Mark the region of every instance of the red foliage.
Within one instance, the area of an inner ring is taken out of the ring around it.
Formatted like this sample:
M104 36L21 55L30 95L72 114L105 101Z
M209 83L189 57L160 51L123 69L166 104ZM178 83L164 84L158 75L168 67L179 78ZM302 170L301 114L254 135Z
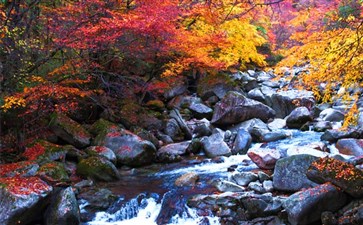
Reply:
M32 162L28 161L22 161L20 162L12 163L8 164L0 165L0 177L5 175L11 172L16 172L16 170L26 167L32 164Z
M27 158L29 160L36 160L40 155L44 154L45 150L46 150L45 147L38 143L37 143L31 147L26 148L25 153L24 151L23 156Z
M24 195L37 194L41 194L45 192L51 191L52 187L50 186L45 182L39 178L37 177L13 177L11 178L0 178L0 184L4 184L6 189L11 193L15 195Z

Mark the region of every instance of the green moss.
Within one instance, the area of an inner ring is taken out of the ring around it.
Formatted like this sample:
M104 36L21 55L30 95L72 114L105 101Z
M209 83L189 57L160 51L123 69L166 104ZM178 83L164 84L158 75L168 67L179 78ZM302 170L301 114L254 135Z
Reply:
M109 161L105 159L100 157L95 157L93 156L86 159L81 160L77 166L77 174L82 175L80 176L88 177L92 179L104 181L109 181L113 180L118 179L118 173L116 167Z
M42 177L49 181L65 182L69 181L69 177L63 164L64 163L56 162L50 162L41 166L37 174Z
M237 83L233 81L229 75L224 73L220 73L216 74L210 74L206 76L201 78L199 81L197 89L197 92L199 96L202 96L205 91L210 89L219 84L222 84L230 86L235 87L238 85Z
M147 106L151 109L162 111L165 109L165 105L161 100L155 99L157 100L151 100L146 103L146 107Z
M96 135L97 135L103 132L103 133L106 132L118 131L121 127L120 126L115 124L102 118L98 120L93 124L92 125L89 131L90 131L91 134Z

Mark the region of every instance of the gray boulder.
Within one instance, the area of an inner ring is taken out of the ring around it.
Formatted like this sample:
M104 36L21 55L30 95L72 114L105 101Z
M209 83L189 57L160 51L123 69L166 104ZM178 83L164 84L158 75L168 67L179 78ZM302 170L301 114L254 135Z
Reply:
M216 104L211 122L216 125L225 126L245 121L254 118L258 118L265 122L275 117L275 112L269 107L261 103L251 99L247 98L243 95L237 92L229 92L220 102Z
M278 118L283 118L290 114L294 109L300 106L304 106L308 108L312 108L315 104L315 99L313 95L313 92L309 91L288 90L290 91L281 91L276 93L271 96L271 102L269 106L273 109L275 110L277 119Z
M52 192L53 188L39 178L35 177L31 177L23 178L19 177L17 178L0 178L0 224L5 225L22 225L29 224L40 217L42 212L46 205L46 199L48 195Z
M113 163L116 163L116 156L114 152L111 149L104 146L91 146L85 149L88 155L93 156L100 156L104 157Z
M206 137L201 140L203 149L207 157L212 158L219 156L228 156L232 154L231 150L228 146L224 141L224 137L223 135L219 133L215 133L208 137Z
M311 163L319 158L309 155L301 154L303 155L296 155L280 159L276 163L274 171L273 181L273 185L276 190L283 191L298 191L304 188L308 188L316 186L317 184L311 181L307 178L306 173Z
M342 139L338 140L335 146L339 151L341 153L346 155L350 155L360 157L358 156L363 156L363 139L358 139L348 138L346 139Z
M344 119L344 114L340 111L336 109L330 108L326 108L328 109L324 109L321 113L320 111L319 118L320 118L324 121L337 122L343 121Z
M185 142L170 144L164 146L160 148L157 152L157 160L161 162L174 162L179 161L181 160L181 156L186 154L188 146L190 145L191 141L185 141Z
M338 210L346 204L347 200L347 195L340 190L332 184L326 183L313 188L298 192L292 195L286 199L283 205L288 215L288 219L291 225L306 225L311 224L320 220L321 214L325 211L329 211L334 212Z
M229 181L230 181L237 184L238 185L243 186L247 186L250 182L257 181L258 179L258 175L252 172L233 172L229 177Z
M238 131L234 140L232 151L233 154L246 154L252 143L252 137L250 134L250 133L243 129L238 130Z
M359 131L352 129L353 130L343 131L333 129L331 130L326 130L321 137L322 142L323 141L327 141L331 143L337 142L339 139L348 138L357 138L357 139L361 137L361 135Z
M274 168L277 161L277 160L281 158L281 155L279 151L275 149L261 148L257 148L259 149L252 149L248 150L247 154L251 159L259 168L264 169L272 169Z
M108 133L103 140L99 140L101 141L96 145L102 145L107 147L111 149L115 154L117 159L117 163L121 165L134 166L140 166L147 165L153 162L156 156L156 149L154 145L150 142L143 139L138 136L127 130L121 130L116 132Z
M198 119L202 119L204 118L211 119L213 114L213 110L207 106L202 103L192 103L189 107L194 117Z
M305 123L313 121L313 119L308 108L304 107L297 107L299 108L295 108L286 118L286 124L288 128L294 128L298 129L302 127Z
M53 197L50 205L47 209L45 216L45 225L53 225L55 224L60 225L76 225L80 224L80 216L79 207L74 193L71 187L69 187L64 189L57 192Z

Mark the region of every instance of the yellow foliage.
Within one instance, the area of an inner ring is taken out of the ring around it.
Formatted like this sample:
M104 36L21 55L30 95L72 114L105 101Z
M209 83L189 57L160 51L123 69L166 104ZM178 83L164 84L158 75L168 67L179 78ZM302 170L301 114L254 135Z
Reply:
M9 110L10 109L25 107L26 105L26 100L21 97L9 96L4 98L4 103L1 107L1 109L5 112Z

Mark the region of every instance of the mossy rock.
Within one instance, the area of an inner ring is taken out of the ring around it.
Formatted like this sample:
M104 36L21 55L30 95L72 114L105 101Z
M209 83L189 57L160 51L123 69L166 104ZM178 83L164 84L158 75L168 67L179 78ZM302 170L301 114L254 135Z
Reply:
M21 161L19 162L12 163L6 164L1 164L0 167L0 177L13 177L18 176L25 177L34 176L37 172L39 168L39 165L36 163L32 161Z
M29 160L33 160L37 162L38 164L42 165L51 161L64 160L68 151L68 147L63 146L54 144L46 141L44 140L37 140L32 143L26 146L26 148L22 156Z
M86 159L84 159L79 162L77 166L77 174L84 177L99 181L109 181L118 180L120 175L115 166L108 160L102 157L93 156Z
M116 163L116 156L114 152L110 149L104 146L90 146L85 150L88 155L91 156L98 156L103 157L112 162L112 163Z
M85 130L80 124L66 116L62 114L56 113L51 114L51 119L50 126L52 130L58 137L72 145L76 147L82 148L87 146L90 144L91 136L88 131Z
M40 167L37 173L38 176L45 180L49 183L68 183L70 180L66 170L64 164L60 162L52 162L45 164Z
M102 118L101 118L94 123L92 125L90 128L89 132L93 135L96 136L102 133L114 132L119 130L124 127L122 125L118 125Z
M146 107L147 106L151 109L159 111L161 111L165 110L165 105L161 100L155 99L156 100L151 100L146 103Z

